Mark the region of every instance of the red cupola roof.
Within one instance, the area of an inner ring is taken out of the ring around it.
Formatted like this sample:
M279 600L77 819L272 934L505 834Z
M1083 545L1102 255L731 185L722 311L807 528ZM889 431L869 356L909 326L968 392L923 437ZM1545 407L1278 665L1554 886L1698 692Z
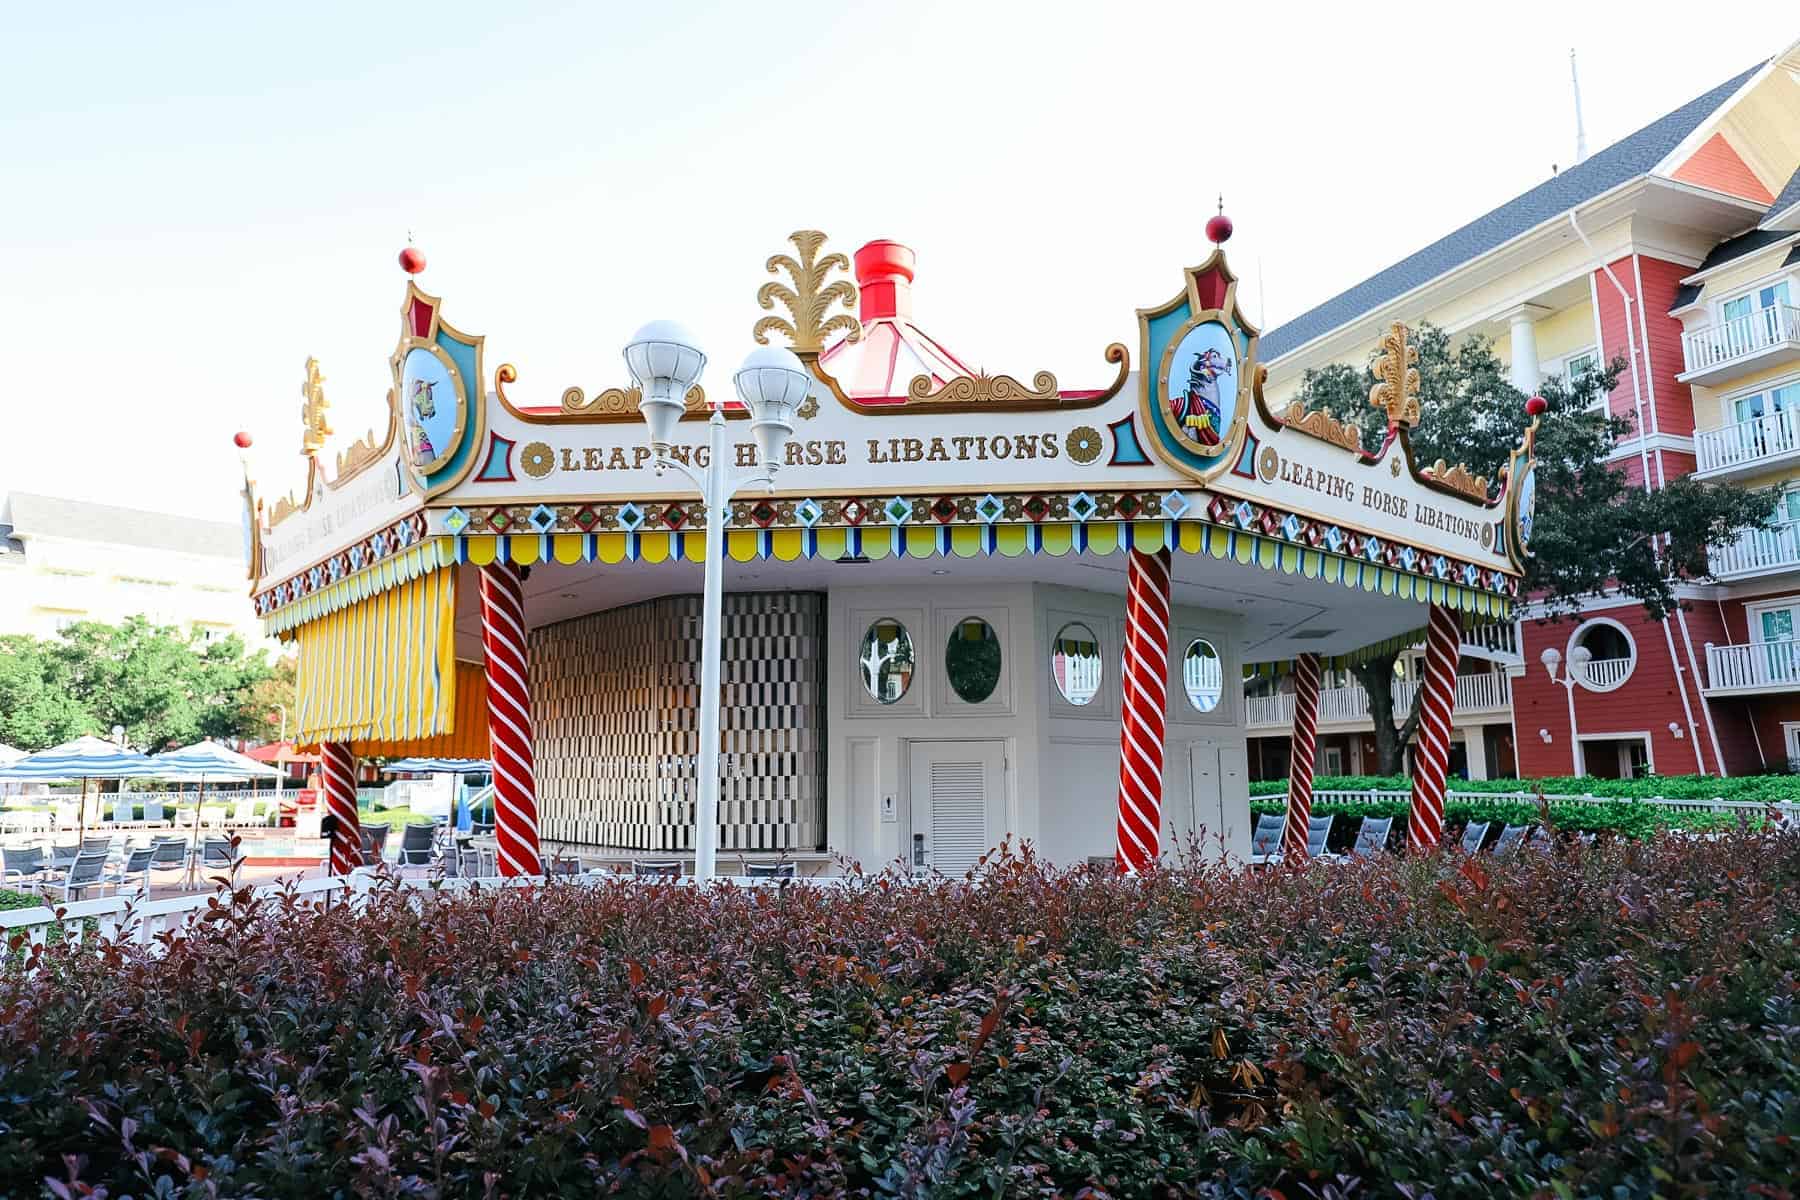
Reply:
M910 248L894 241L879 238L864 245L854 253L854 269L860 297L859 317L864 331L860 342L840 340L820 353L819 365L834 378L845 394L863 402L904 401L910 381L921 375L929 376L933 390L954 378L976 374L962 360L913 323L911 287L915 273L916 256Z

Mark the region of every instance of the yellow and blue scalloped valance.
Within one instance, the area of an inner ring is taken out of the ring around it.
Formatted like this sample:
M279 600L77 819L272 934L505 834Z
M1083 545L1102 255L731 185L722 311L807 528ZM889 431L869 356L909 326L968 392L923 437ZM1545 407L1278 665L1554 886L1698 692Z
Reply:
M726 531L726 555L734 561L917 558L1088 554L1105 555L1133 548L1152 553L1164 547L1327 581L1416 602L1440 604L1477 617L1500 619L1510 616L1509 597L1248 531L1193 521L1141 520L1070 523L857 527ZM629 532L459 535L455 540L455 561L484 565L498 560L527 565L537 563L705 561L705 534L700 531L642 529Z

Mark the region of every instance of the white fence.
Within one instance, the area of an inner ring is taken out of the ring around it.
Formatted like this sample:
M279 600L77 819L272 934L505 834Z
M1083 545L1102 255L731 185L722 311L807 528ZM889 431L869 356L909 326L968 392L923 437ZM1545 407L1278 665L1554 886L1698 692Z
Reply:
M1782 639L1750 644L1706 646L1709 688L1720 690L1800 690L1800 639Z
M103 940L123 940L159 954L167 938L183 936L192 922L206 913L217 898L216 891L145 900L132 896L115 896L0 912L0 955L8 952L15 935L25 937L20 950L29 955L28 947L44 946L52 929L61 928L65 941L74 945L97 944ZM391 884L409 892L454 892L547 885L543 877L480 878L381 876L370 870L359 870L348 876L317 877L252 888L252 895L273 899L289 891L315 905L334 902L363 906L370 892ZM693 877L646 877L607 872L552 877L547 886L598 886L610 883L629 883L647 886L693 886ZM801 877L790 878L730 877L724 881L740 887L780 887L786 885L841 887L853 886L859 881L841 876Z
M1457 676L1454 713L1465 716L1506 711L1511 707L1510 677L1497 672ZM1349 723L1369 723L1368 696L1359 683L1344 687L1321 690L1319 722L1321 726ZM1246 702L1247 725L1253 728L1292 726L1295 697L1290 692L1274 695L1248 698ZM1410 712L1419 684L1411 682L1396 682L1393 687L1393 712L1398 721Z
M1699 431L1694 436L1698 470L1703 472L1741 466L1753 466L1762 461L1800 452L1800 409L1787 409L1721 427Z
M1752 816L1777 811L1790 820L1800 818L1800 802L1773 802L1712 799L1629 798L1547 793L1542 798L1548 802L1599 805L1621 803L1649 805L1675 812L1741 812ZM1315 790L1314 804L1389 801L1410 802L1410 792L1387 790L1327 790ZM1539 796L1534 792L1460 792L1451 789L1446 795L1449 802L1538 804ZM1253 797L1258 801L1281 800L1281 795Z
M1791 343L1800 342L1800 309L1787 305L1775 305L1681 335L1685 366L1691 372L1717 367Z
M1732 542L1712 545L1708 549L1709 566L1715 576L1725 578L1756 574L1800 565L1800 522L1790 522L1776 525L1766 530L1751 530Z

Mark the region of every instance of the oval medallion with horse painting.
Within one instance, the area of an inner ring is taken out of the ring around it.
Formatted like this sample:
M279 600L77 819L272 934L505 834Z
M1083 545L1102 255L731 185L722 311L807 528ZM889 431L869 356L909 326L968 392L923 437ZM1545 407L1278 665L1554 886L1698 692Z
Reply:
M460 394L450 366L430 349L415 345L405 356L401 371L401 400L409 460L419 469L428 469L455 450L460 433L462 407Z
M1222 451L1237 409L1239 363L1232 336L1226 326L1216 321L1205 321L1188 330L1173 349L1169 361L1165 387L1166 404L1178 434L1201 453L1215 454Z

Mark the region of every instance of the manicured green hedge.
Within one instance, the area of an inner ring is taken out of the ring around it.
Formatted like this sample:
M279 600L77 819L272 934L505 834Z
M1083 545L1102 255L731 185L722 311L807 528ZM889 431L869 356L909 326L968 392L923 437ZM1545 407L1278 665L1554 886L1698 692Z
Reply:
M1654 776L1642 779L1615 780L1586 777L1547 777L1535 779L1450 780L1450 790L1458 792L1542 792L1548 795L1587 795L1623 799L1715 799L1767 802L1800 802L1800 774L1723 777L1711 776ZM1320 776L1315 779L1315 790L1373 790L1410 791L1411 781L1407 776ZM1254 782L1249 787L1251 796L1274 796L1286 794L1286 779Z
M1603 833L1635 838L1647 837L1664 830L1715 831L1734 829L1742 821L1757 829L1764 823L1761 812L1742 813L1677 811L1632 801L1596 802L1549 802L1550 824L1564 833ZM1404 844L1404 831L1409 813L1409 802L1398 798L1372 801L1316 802L1311 810L1314 816L1336 815L1342 818L1334 828L1329 850L1346 851L1354 841L1361 817L1395 818L1388 843L1396 848ZM1449 800L1445 806L1445 839L1457 841L1471 820L1506 824L1543 825L1545 812L1534 802ZM1285 809L1285 799L1254 798L1250 803L1253 814L1281 814Z
M1256 873L1178 866L1128 878L1046 870L1027 859L991 863L981 886L877 880L843 890L566 884L465 894L376 892L367 912L226 896L193 936L166 946L53 947L36 976L0 971L0 1194L82 1196L710 1196L1517 1197L1786 1196L1800 1170L1800 905L1800 841L1739 831L1716 841L1664 839L1475 860L1448 854Z

